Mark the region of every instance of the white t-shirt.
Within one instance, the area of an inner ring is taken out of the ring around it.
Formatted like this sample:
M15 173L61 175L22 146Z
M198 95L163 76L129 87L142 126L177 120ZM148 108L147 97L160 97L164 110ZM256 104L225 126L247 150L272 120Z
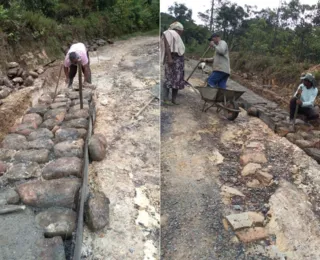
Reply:
M70 67L71 63L69 57L69 53L74 52L75 52L79 55L81 60L81 64L84 65L88 64L89 61L87 55L87 50L84 44L82 43L78 43L71 45L71 46L65 58L64 65L66 67Z

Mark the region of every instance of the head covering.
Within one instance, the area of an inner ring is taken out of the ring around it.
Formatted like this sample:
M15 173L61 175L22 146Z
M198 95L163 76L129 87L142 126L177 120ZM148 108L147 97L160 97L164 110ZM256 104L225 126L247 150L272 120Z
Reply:
M176 22L172 23L169 27L170 30L176 30L183 31L184 29L184 28L182 24L178 22Z
M217 33L213 33L209 39L208 37L208 41L212 41L212 38L215 37L219 37L221 36Z
M80 56L75 52L71 52L70 51L69 56L70 61L74 61L78 59L79 59Z
M305 75L300 78L300 79L305 80L306 80L310 81L313 85L314 87L316 85L315 80L315 79L311 73L306 73Z

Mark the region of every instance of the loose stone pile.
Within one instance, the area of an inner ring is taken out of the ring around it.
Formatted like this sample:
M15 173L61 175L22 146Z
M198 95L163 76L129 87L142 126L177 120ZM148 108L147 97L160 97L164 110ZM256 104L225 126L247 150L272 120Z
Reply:
M320 163L320 145L319 147L320 139L320 130L315 130L315 126L307 125L300 119L296 119L295 132L290 129L290 125L288 122L288 113L279 108L273 108L266 106L257 106L255 107L251 107L247 110L249 115L259 117L263 121L274 131L281 136L286 137L290 141L298 146L319 163Z
M8 242L4 247L0 243L0 249L3 259L65 259L63 240L70 238L76 227L76 205L78 201L79 189L81 184L84 142L88 128L89 106L93 93L89 90L83 90L84 109L80 110L79 92L67 91L60 93L53 103L53 93L45 94L39 98L39 104L29 109L18 124L14 125L9 133L2 142L0 152L0 208L5 209L21 202L28 208L20 207L17 212L0 216L0 227Z
M102 39L93 39L93 40L86 42L84 42L85 46L86 46L88 51L90 52L95 51L100 47L106 45L107 43L111 44L115 43L111 40L109 38L107 41ZM66 52L70 49L66 46L64 46L63 49L64 53L68 53ZM72 42L75 43L77 43L77 41Z
M34 82L34 79L38 78L40 74L44 73L44 68L40 67L35 70L25 71L27 70L22 69L18 63L16 62L11 62L7 64L8 71L7 69L7 76L3 77L0 78L0 99L4 99L5 98L14 90L20 89L26 87L32 86Z
M273 176L270 172L270 168L268 165L268 161L265 152L266 149L263 143L256 139L249 139L244 145L240 158L241 172L241 178L245 180L247 188L263 188L272 185L274 181ZM228 229L230 225L240 241L244 243L249 243L266 238L270 235L264 227L267 223L267 219L265 219L265 212L257 212L249 211L243 213L227 215L224 220L223 219L225 228ZM227 186L223 186L221 189L221 193L223 196L225 204L230 204L232 199L237 196L245 199L245 195L240 191L235 188Z

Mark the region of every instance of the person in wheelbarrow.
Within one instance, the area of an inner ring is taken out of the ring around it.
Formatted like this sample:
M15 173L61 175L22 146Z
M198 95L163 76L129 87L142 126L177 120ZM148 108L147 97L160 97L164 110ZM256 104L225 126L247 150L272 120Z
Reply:
M163 92L163 103L167 105L179 105L176 101L178 91L184 89L185 85L186 86L190 84L184 80L184 60L185 46L181 38L184 28L182 24L178 22L175 22L170 25L169 29L164 32L161 39L161 60L164 64L165 72L163 84L162 88ZM169 96L170 88L172 91L172 98L170 103Z
M293 123L293 121L295 114L296 109L298 105L298 108L297 113L303 115L305 119L305 121L314 120L319 118L319 113L315 110L314 105L315 100L318 94L318 89L316 86L315 79L312 74L308 73L304 76L300 78L304 81L299 86L296 92L293 97L290 101L290 123Z
M90 86L91 84L91 74L89 56L88 52L85 45L82 43L78 43L71 45L71 46L67 53L65 57L64 64L64 70L66 78L66 84L68 84L68 88L71 88L73 83L74 77L76 76L78 68L78 62L80 62L81 63L82 71L84 75L84 86Z
M211 37L208 40L210 41L210 45L214 50L215 48L215 54L213 58L201 58L200 61L204 62L213 63L213 70L212 74L208 77L207 82L210 87L219 87L224 89L228 88L226 84L228 79L230 75L230 63L228 46L226 42L219 37L221 36L217 33L213 33Z

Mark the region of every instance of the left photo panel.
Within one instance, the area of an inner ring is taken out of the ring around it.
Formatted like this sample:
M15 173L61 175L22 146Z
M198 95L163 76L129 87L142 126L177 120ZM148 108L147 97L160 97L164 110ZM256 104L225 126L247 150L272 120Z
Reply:
M80 259L95 260L141 259L160 260L160 97L159 0L65 1L60 0L40 1L12 0L0 2L1 37L0 76L0 197L0 260L29 260L33 259L76 260Z

